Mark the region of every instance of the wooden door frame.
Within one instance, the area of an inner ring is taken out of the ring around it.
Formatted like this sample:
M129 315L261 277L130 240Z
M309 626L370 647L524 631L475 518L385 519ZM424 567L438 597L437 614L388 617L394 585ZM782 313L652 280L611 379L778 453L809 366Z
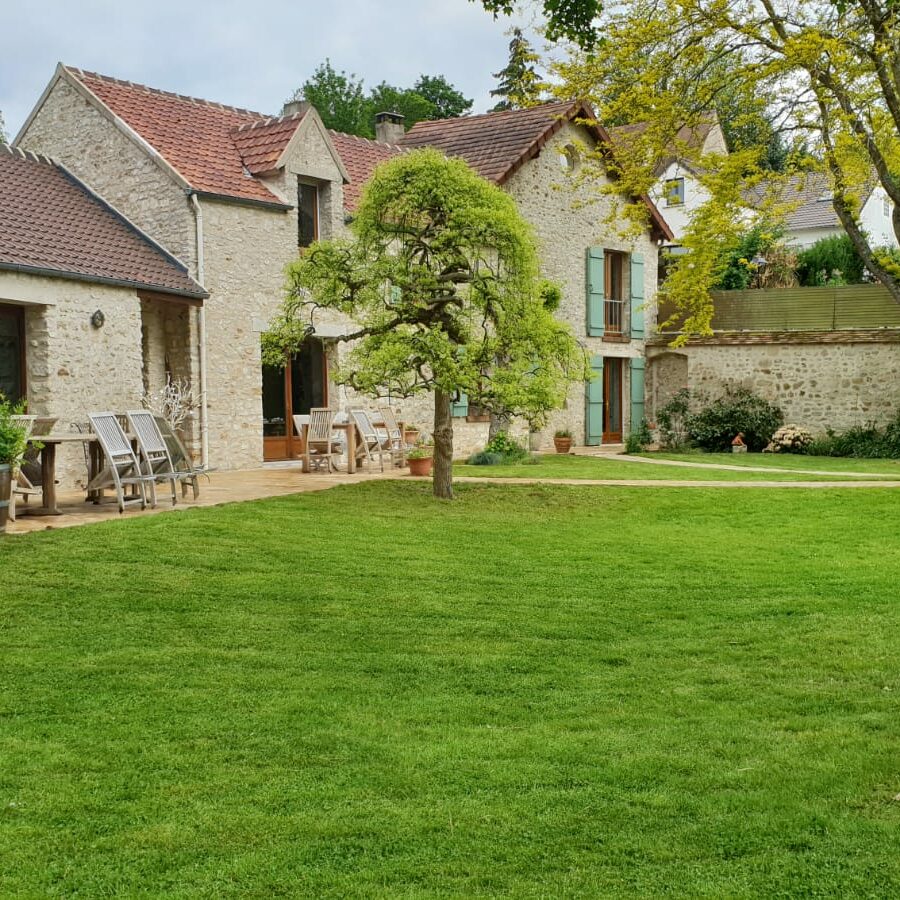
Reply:
M602 443L619 443L623 441L624 421L624 410L623 406L624 390L624 360L619 357L605 357L604 362L603 373L603 428ZM610 403L611 393L611 371L614 367L618 369L619 398L618 403L619 418L618 431L608 431L612 407Z
M264 445L263 456L264 460L271 461L283 459L295 459L300 457L303 451L302 438L294 433L293 416L293 387L292 360L290 355L286 355L285 364L283 370L285 394L285 436L263 437ZM323 406L328 406L328 366L327 351L323 340L315 338L310 340L318 340L322 348ZM271 445L283 442L285 448L284 455L267 456L265 450L267 443Z
M21 305L0 303L0 317L13 319L16 323L20 349L19 360L21 396L27 400L28 392L27 373L25 327L25 308Z

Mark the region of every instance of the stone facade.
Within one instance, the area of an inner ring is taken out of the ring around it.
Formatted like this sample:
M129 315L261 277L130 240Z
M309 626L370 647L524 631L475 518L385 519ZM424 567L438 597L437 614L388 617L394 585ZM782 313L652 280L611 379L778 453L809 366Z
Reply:
M730 335L694 341L676 351L659 344L648 349L647 390L649 418L680 387L715 397L727 385L743 385L782 407L786 421L820 433L829 428L839 431L870 422L882 424L900 411L900 333L893 331Z
M71 421L86 422L88 412L140 408L143 389L141 347L141 303L134 289L0 271L0 303L9 302L24 306L27 393L31 412L59 417L61 430L67 430ZM83 483L87 474L81 445L59 448L58 471L63 488ZM101 329L91 325L91 315L98 310L103 312L105 321Z

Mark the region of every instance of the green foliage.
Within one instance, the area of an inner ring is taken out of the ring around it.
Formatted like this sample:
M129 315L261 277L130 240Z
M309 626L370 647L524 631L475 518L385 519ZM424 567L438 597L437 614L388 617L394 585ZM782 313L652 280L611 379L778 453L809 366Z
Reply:
M6 465L16 467L21 463L27 448L26 435L26 429L13 421L13 416L20 415L24 412L25 407L24 400L14 404L0 393L0 465Z
M314 106L327 128L368 138L374 137L374 119L377 112L395 112L404 116L404 124L407 129L419 121L461 116L471 109L472 101L466 98L441 75L431 76L421 75L412 88L401 88L382 82L366 92L362 80L344 71L337 72L327 58L291 99L304 99Z
M797 258L797 273L801 286L808 287L848 284L858 284L864 281L864 263L849 237L844 234L821 239L809 247L799 252Z
M572 439L573 435L570 429L566 428L567 429L559 429L555 431L554 436L556 438L567 439Z
M5 131L5 123L3 117L2 111L0 111L0 144L8 143L8 137Z
M686 389L682 389L672 396L657 412L657 423L660 433L660 442L663 448L670 450L680 450L685 448L689 442L687 426L687 420L690 413L690 392Z
M784 421L783 413L778 407L744 387L728 387L723 394L695 413L690 413L685 420L688 435L694 444L709 452L721 452L730 450L733 439L740 433L750 452L760 452L768 445L775 431Z
M540 4L546 21L544 32L550 41L563 40L569 41L586 50L594 47L597 41L597 31L595 20L602 8L602 0L541 0ZM485 9L496 14L500 13L510 16L517 10L516 0L480 0Z
M647 446L652 443L652 435L647 420L643 417L637 429L630 432L627 436L625 442L625 452L628 454L638 454L645 450Z
M529 456L528 449L509 436L508 432L500 431L489 441L485 448L484 453L489 454L499 455L504 463L513 463L522 461Z
M524 108L539 103L545 86L537 72L536 66L540 59L533 49L520 28L512 28L512 38L509 44L509 59L505 68L493 75L499 82L497 87L490 92L491 96L500 98L492 110L499 111Z
M809 446L807 452L811 455L864 458L875 459L879 458L900 459L900 412L883 428L879 428L873 423L852 428L842 433L829 430L826 435L815 440Z
M738 236L736 244L725 252L723 269L714 285L715 290L743 290L751 287L760 273L760 268L752 261L760 256L768 260L774 249L780 245L782 239L783 231L775 225L764 223L757 223Z

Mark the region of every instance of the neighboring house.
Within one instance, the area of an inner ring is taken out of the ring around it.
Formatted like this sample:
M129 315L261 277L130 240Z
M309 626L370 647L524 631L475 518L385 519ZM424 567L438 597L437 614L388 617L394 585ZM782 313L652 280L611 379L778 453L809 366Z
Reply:
M804 248L823 238L842 235L844 231L833 206L833 196L829 177L823 173L812 173L802 177L792 178L782 194L784 202L791 205L786 218L785 239L787 243ZM898 242L892 226L892 203L881 185L873 181L861 198L860 224L869 237L872 246L898 247Z
M191 440L212 465L227 468L255 466L263 459L296 457L300 444L289 425L290 416L320 405L344 406L351 396L329 376L339 352L333 339L347 327L338 317L316 321L316 334L283 371L262 368L259 339L283 299L284 267L313 240L341 235L376 164L414 146L431 145L467 159L474 168L509 191L536 230L545 274L561 283L565 295L560 311L589 351L599 380L572 390L567 409L557 415L551 427L570 426L581 443L619 440L643 407L643 345L647 323L654 322L657 241L672 239L666 224L649 201L651 227L638 241L623 241L606 222L609 198L588 197L588 187L559 191L579 165L577 146L610 142L606 132L573 121L590 112L579 104L553 104L535 109L419 124L404 136L400 117L381 113L375 142L326 130L314 108L291 103L283 116L273 117L158 90L60 65L16 140L18 147L52 155L182 262L210 295L188 318L179 351L192 382L205 396ZM163 371L154 372L136 344L127 376L155 386L175 364L176 354L167 354ZM430 418L427 402L401 401L404 415L426 426ZM484 439L485 424L467 424L459 429L464 450ZM79 418L93 405L80 396L69 397L54 399ZM455 410L460 425L471 417L461 397ZM38 397L30 397L37 412L44 412ZM591 206L577 205L574 200L597 199Z
M660 209L673 235L671 244L677 247L694 211L709 199L709 193L702 185L697 175L696 160L699 155L715 153L728 154L728 149L724 134L715 112L708 112L696 126L684 126L678 131L669 151L655 171L656 184L650 193L651 198ZM646 123L610 128L614 143L621 145L646 130Z
M14 401L26 396L33 410L69 421L84 421L87 411L140 409L142 396L150 384L158 384L167 366L179 377L191 377L188 355L191 313L208 296L180 262L63 167L46 157L0 145L0 393Z

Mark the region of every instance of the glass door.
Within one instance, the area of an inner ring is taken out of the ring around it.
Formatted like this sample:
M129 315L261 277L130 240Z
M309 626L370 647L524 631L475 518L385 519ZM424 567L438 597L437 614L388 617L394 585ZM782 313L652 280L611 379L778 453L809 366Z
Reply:
M24 314L23 307L0 305L0 393L6 398L15 402L24 397L26 392L25 367Z
M308 414L311 408L327 406L327 360L322 341L312 338L305 342L299 353L293 355L283 368L263 366L262 385L264 452L264 460L279 460L299 457L302 451L301 441L293 427L292 416Z
M603 434L602 439L604 443L618 443L622 441L622 398L623 376L623 359L606 357L604 361L603 371L604 393L604 411Z

